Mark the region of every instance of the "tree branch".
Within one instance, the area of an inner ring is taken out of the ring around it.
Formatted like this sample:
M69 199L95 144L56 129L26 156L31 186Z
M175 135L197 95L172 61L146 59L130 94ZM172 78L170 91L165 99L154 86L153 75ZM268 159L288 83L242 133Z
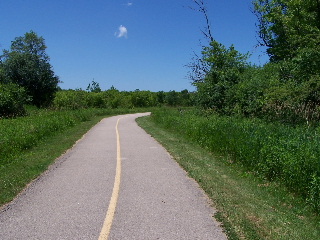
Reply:
M205 3L204 0L192 0L197 6L197 8L189 7L191 9L200 12L204 15L206 24L205 30L201 30L201 31L207 39L209 39L210 42L214 41L214 39L212 35L211 27L208 14L207 8Z

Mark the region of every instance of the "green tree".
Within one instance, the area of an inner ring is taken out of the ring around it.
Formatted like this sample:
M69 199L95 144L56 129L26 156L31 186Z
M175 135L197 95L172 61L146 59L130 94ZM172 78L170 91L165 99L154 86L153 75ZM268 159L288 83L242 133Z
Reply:
M179 93L174 90L172 90L166 93L166 103L170 106L175 106L179 105Z
M160 106L161 105L165 103L165 99L166 95L164 91L159 91L156 93L157 98L157 102Z
M45 52L46 48L44 37L39 37L35 32L31 31L20 37L18 37L12 42L10 50L4 50L1 58L4 78L2 80L5 84L10 82L16 84L25 88L28 95L32 97L32 103L39 107L48 105L52 102L54 95L58 88L59 79L55 74L49 62L50 58Z
M180 104L183 106L189 106L191 105L190 94L188 90L186 89L185 89L181 91L180 94Z
M0 83L4 83L5 81L5 72L4 67L1 61L1 57L0 59Z
M241 80L241 76L244 72L248 66L247 62L248 54L242 54L235 50L234 46L227 48L223 45L216 41L212 41L209 47L204 47L202 54L202 60L207 63L210 68L210 70L204 78L200 81L193 82L197 88L198 92L198 100L201 106L205 108L214 109L219 112L228 112L227 100L228 92L231 88Z
M131 93L131 101L134 107L151 107L156 106L157 98L156 99L156 94L149 91L141 91L137 89L137 90Z
M121 106L121 100L122 100L121 96L121 92L112 85L108 90L103 92L107 107L114 108L112 109L117 108Z
M278 65L278 71L273 74L279 75L278 84L272 88L268 90L266 96L268 96L268 109L278 109L275 115L279 116L292 122L298 119L304 119L308 121L313 121L319 119L320 94L319 96L320 85L319 83L320 75L320 0L254 0L254 9L259 21L259 34L262 41L261 44L268 47L267 52L270 56L270 60Z
M90 92L94 92L96 93L101 92L101 89L99 83L94 81L94 79L90 85L90 82L86 90Z
M259 35L262 41L261 44L268 47L267 52L269 54L271 61L276 62L287 59L291 59L296 56L301 48L309 48L320 44L320 0L256 0L253 2L254 6L254 10L259 22Z

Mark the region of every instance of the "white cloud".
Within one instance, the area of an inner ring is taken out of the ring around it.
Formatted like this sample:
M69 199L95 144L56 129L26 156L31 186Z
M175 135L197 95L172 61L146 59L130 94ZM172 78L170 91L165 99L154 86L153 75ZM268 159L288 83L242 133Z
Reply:
M127 2L129 3L122 4L122 5L129 7L133 5L133 3L131 2Z
M128 32L126 27L122 25L121 24L118 30L115 34L115 36L119 38L123 37L127 38L127 36Z

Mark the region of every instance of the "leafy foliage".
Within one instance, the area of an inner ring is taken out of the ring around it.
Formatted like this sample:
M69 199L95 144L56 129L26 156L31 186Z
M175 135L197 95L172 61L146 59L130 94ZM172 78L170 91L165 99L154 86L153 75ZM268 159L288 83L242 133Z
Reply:
M0 82L0 118L6 117L4 118L19 116L24 115L25 113L24 105L27 99L27 96L25 91L24 88L18 86L14 84L1 84Z
M10 50L4 50L2 57L1 55L2 63L2 71L0 80L4 83L13 83L18 85L24 87L28 95L32 97L32 103L39 107L49 105L53 99L54 95L58 88L59 79L55 75L49 62L49 58L45 51L46 47L44 39L38 36L35 32L32 31L27 33L22 37L18 37L12 42Z
M258 18L259 24L259 35L262 41L261 45L267 46L267 52L270 57L270 62L260 67L254 66L247 62L248 54L240 54L233 46L227 48L213 39L208 47L204 46L201 57L198 57L194 63L189 65L192 71L191 79L197 88L197 103L204 109L227 115L234 114L249 117L258 117L270 121L277 121L290 124L317 124L320 118L320 21L320 0L253 0L254 12Z
M63 110L67 109L72 110L78 109L93 108L129 108L150 107L154 107L163 105L174 106L189 106L193 104L192 95L193 93L188 92L188 90L184 90L180 92L172 91L166 92L168 93L162 91L157 93L149 91L142 91L138 90L131 92L123 91L121 92L113 87L106 91L96 92L89 92L81 90L66 90L58 91L55 96L53 103L54 108Z
M210 68L210 70L202 81L194 82L198 89L199 101L200 105L206 108L216 109L219 113L227 110L227 93L229 89L240 81L241 74L243 73L246 67L246 63L247 55L240 54L233 46L227 49L226 47L216 41L212 41L210 44L210 47L204 47L202 54L203 61L207 62L207 63Z
M271 61L279 61L287 59L291 59L297 55L301 48L312 48L320 42L320 0L254 0L254 9L259 21L259 33L264 45L268 47L267 51L271 58Z
M319 162L320 154L319 147L320 141L319 128L298 127L294 127L278 123L267 123L260 120L226 116L220 116L215 114L207 115L200 115L198 111L178 111L174 109L161 109L161 111L154 111L151 116L153 121L162 126L178 134L186 137L212 152L228 156L230 160L239 162L248 169L262 178L266 178L270 181L277 181L293 192L304 197L309 204L314 207L315 211L320 211L320 197L319 193L320 183L320 167Z
M156 103L157 98L155 94L149 91L135 91L130 94L131 96L131 100L132 106L137 107L152 107L157 106L157 101Z
M94 79L90 85L90 82L86 90L90 92L94 92L98 93L96 92L101 92L101 89L99 83L94 81Z

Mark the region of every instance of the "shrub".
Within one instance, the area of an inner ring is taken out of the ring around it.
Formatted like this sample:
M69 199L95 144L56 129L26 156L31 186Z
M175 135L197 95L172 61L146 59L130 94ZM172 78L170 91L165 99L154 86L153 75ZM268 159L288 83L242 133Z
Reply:
M61 110L72 110L88 108L88 100L87 100L89 93L85 91L81 90L67 90L65 91L60 91L56 93L53 103L54 108Z
M9 83L11 84L0 84L0 118L3 117L7 118L10 117L20 116L25 114L24 104L26 103L27 97L26 93L24 88L14 84Z

